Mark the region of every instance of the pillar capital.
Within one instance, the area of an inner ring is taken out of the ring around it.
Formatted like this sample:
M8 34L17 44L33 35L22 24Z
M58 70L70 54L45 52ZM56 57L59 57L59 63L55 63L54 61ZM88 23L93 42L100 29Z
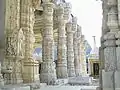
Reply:
M81 29L81 28L78 24L77 26L77 34L78 38L80 38L82 34Z
M67 22L69 20L71 13L71 8L72 8L70 3L65 3L64 6L64 18Z
M74 32L77 31L77 17L72 17L72 29Z
M65 14L64 13L64 7L60 5L57 7L56 13L58 16L61 15Z
M68 22L66 25L67 29L67 33L74 33L72 29L72 22Z

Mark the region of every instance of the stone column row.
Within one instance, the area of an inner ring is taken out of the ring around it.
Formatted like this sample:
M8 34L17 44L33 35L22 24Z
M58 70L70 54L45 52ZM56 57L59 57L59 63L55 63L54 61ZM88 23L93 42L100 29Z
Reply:
M75 76L79 76L80 74L80 68L79 68L80 66L78 58L78 43L77 39L78 41L77 26L77 19L76 17L72 17L72 23L67 23L66 25L66 23L69 19L71 11L69 10L71 9L69 4L67 3L63 4L59 4L56 10L56 14L58 21L57 19L58 23L58 54L57 67L56 71L57 69L57 77L60 78L67 78L68 76L72 77ZM65 27L67 27L67 31L66 33ZM67 45L67 53L66 50L66 43ZM74 73L74 75L71 75L71 73ZM69 24L70 26L72 28L69 28ZM67 35L67 39L66 41L66 37ZM66 57L67 54L67 59ZM67 66L68 65L70 66Z

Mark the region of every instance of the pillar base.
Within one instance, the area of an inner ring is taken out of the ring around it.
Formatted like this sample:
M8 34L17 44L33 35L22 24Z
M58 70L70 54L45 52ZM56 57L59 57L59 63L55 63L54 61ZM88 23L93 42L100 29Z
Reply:
M64 64L58 63L56 68L57 74L57 78L62 79L67 78L68 77L67 70L67 64L66 63Z
M114 81L115 79L115 90L120 90L120 78L119 80L120 76L120 71L116 71L114 77L115 75L114 79L115 77Z
M72 68L68 68L68 77L75 77L76 76L75 73L75 69L71 67Z
M75 68L75 72L76 76L81 76L80 69L79 68Z
M4 86L4 80L2 76L2 74L0 74L0 87Z
M103 69L102 72L102 78L103 88L102 86L103 90L114 90L114 72L113 71L105 72Z
M102 81L103 87L99 87L104 89L101 90L120 90L120 82L119 78L120 74L120 71L118 71L112 72L114 71L105 72L103 69L102 74Z
M22 74L22 63L21 65L23 57L19 56L18 57L12 56L6 56L4 63L3 61L3 66L1 70L1 72L2 72L4 76L3 77L4 79L4 83L7 84L18 84L23 83Z
M57 80L56 76L55 63L53 62L44 62L42 63L41 64L41 70L40 75L40 79L42 83L47 83L49 85L55 84L56 82L56 78Z
M39 77L39 62L34 60L31 58L27 61L24 61L23 74L23 82L26 83L39 82L40 82Z

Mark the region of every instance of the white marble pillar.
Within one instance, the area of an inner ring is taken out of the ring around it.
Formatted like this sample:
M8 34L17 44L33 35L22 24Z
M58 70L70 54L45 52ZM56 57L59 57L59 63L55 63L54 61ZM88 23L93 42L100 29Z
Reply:
M66 50L67 50L66 43L66 34L65 25L65 21L63 15L64 17L64 7L62 6L58 6L57 8L56 15L57 13L58 25L58 55L57 66L56 71L57 69L57 77L60 78L67 78L68 76L67 69L67 65Z
M74 60L75 72L76 76L80 76L80 63L78 53L78 41L79 41L77 36L77 32L75 32L74 35Z
M81 61L80 63L81 57L81 37L82 35L81 28L78 24L77 26L77 31L78 43L78 57L80 68L79 66L80 70L80 75L81 73Z
M86 36L82 35L81 40L81 51L80 49L81 53L80 63L81 67L80 66L81 70L82 75L86 75L87 74L87 70L86 57L85 44L85 37Z
M20 7L21 13L20 22L20 26L23 31L23 33L25 36L25 40L24 44L25 42L24 48L22 48L23 53L24 57L24 59L22 63L23 66L22 67L23 80L25 84L26 83L39 82L39 71L38 73L39 69L38 71L39 67L39 62L34 60L33 56L33 52L34 48L33 48L35 40L33 29L34 24L35 20L34 14L35 6L34 7L35 3L33 0L21 0L21 9Z
M43 3L43 36L42 34L43 38L43 45L42 43L43 47L43 63L41 65L41 71L40 78L42 83L53 84L55 83L56 79L56 73L54 59L54 45L53 30L53 12L54 4L48 1L44 2Z
M2 63L3 63L5 56L4 52L5 44L5 33L4 35L5 29L5 22L4 24L5 20L5 12L4 14L5 6L5 0L0 0L0 19L1 17L0 22L1 22L0 25L0 43L1 41L0 46L0 87L4 85L4 81L3 77L1 73L1 67L2 69L1 64Z
M0 87L3 86L4 86L4 82L3 75L1 73L1 61L0 63Z
M73 43L73 37L74 31L72 29L72 24L70 21L69 24L68 22L66 26L67 28L67 62L68 72L68 76L71 77L75 77L75 73L74 62L74 56Z
M73 42L74 54L74 60L75 72L76 76L79 76L80 74L80 62L78 56L79 58L78 53L78 38L77 33L78 35L77 30L77 19L78 18L74 17L72 19L72 29L74 32L73 38Z
M23 82L22 78L21 65L21 60L23 59L23 55L22 57L19 52L18 52L20 48L18 47L19 41L20 43L21 38L19 38L20 26L20 0L7 0L5 3L6 8L4 9L6 10L5 17L5 26L6 34L5 53L5 58L3 64L4 71L3 69L2 72L3 73L4 73L5 84L14 84L21 83Z
M103 90L117 90L115 89L116 87L116 73L115 73L117 69L117 64L116 49L116 39L115 35L118 31L119 30L118 23L118 15L117 8L117 4L116 0L109 0L106 2L104 1L103 3L107 3L106 6L107 10L108 9L107 18L106 20L107 26L109 30L109 32L107 32L104 36L104 41L105 39L104 46L105 44L104 55L104 66L105 66L103 71L102 72L102 84L103 84L102 86ZM109 9L107 8L109 7Z

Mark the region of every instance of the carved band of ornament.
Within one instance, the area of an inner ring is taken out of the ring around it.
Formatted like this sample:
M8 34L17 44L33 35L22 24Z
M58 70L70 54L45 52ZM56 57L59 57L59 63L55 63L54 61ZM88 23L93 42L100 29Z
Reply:
M114 40L106 40L104 43L105 47L115 47L116 45L116 41Z
M43 25L44 27L42 28L47 29L48 27L49 30L53 30L53 23L47 23L47 22Z
M62 20L58 21L58 28L62 28L65 29L65 20Z
M107 0L107 5L110 6L116 6L117 4L117 0Z
M43 3L42 5L44 10L51 11L52 11L52 9L56 6L52 3Z
M77 17L72 17L72 23L77 24Z
M118 31L115 36L117 39L120 39L120 31Z
M116 40L116 45L119 46L120 46L120 39L118 40Z
M77 29L76 25L72 25L72 30L76 32L77 30Z
M56 11L57 16L58 15L60 15L64 14L64 8L62 7L58 7Z
M64 6L64 8L70 8L71 10L72 6L71 3L65 3Z
M105 47L104 43L101 43L101 48L105 48Z
M116 21L111 21L107 23L108 28L112 31L116 31L119 27L118 28L119 24L118 26L118 20Z
M103 36L103 39L106 40L115 40L115 33L113 32L109 32Z

